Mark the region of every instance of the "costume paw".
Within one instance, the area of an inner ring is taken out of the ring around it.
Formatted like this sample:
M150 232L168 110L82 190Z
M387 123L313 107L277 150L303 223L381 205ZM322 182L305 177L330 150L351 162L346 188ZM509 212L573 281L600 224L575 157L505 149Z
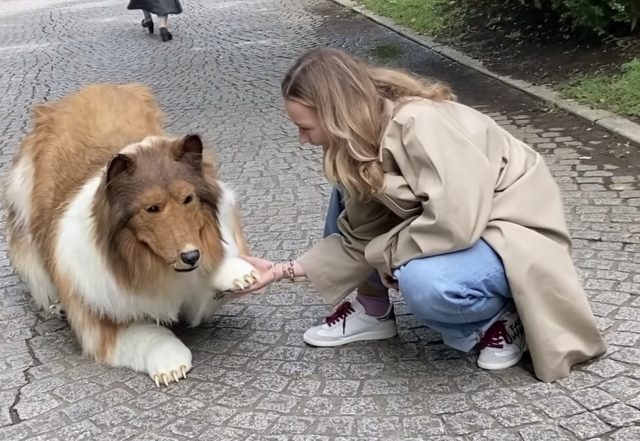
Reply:
M188 348L179 340L175 337L161 341L152 348L146 356L146 368L148 374L159 388L162 383L166 386L173 382L178 382L181 378L186 379L187 372L192 368L192 355Z
M239 258L227 258L222 264L214 279L214 289L224 292L229 291L239 291L247 288L257 281L258 277L258 272L253 266L244 260Z
M61 319L66 319L66 313L62 306L62 305L59 300L55 303L50 305L49 308L50 314L51 314Z

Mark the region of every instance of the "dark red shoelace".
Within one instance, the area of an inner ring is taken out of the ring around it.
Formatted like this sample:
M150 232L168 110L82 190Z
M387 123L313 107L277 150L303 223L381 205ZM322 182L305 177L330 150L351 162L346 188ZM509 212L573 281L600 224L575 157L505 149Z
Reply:
M331 326L342 320L346 319L347 316L355 312L355 311L350 302L347 301L343 303L338 307L334 313L330 315L325 318L327 325Z
M505 342L509 344L513 343L513 338L508 332L505 326L506 320L499 320L492 325L484 334L480 341L480 347L483 348L489 347L494 348L503 348Z

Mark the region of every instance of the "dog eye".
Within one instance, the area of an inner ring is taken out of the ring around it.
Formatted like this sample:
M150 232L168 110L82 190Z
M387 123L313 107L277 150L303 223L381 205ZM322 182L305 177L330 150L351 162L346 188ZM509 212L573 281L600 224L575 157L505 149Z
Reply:
M193 201L193 197L194 196L190 195L185 198L183 203L186 205L192 202Z
M157 213L161 210L160 209L157 205L152 205L147 208L146 211L150 213Z

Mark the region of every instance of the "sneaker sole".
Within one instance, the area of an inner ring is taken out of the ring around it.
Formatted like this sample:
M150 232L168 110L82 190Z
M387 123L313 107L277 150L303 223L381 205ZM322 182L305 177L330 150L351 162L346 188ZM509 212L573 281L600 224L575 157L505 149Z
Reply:
M361 341L381 340L391 338L397 336L397 329L394 328L393 332L389 331L367 332L335 340L329 340L317 339L311 336L303 335L304 342L312 346L323 347L332 347L339 346L354 342Z
M518 359L506 361L502 363L483 363L478 358L477 362L477 366L485 370L499 370L508 368L514 366L520 362L524 355L528 350L526 344L524 348Z

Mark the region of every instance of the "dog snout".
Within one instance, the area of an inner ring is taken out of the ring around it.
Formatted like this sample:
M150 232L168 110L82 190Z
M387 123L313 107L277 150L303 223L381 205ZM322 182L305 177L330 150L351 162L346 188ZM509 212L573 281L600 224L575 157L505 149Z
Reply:
M190 250L192 251L182 252L180 255L181 261L188 265L193 266L198 262L200 258L200 254L199 250Z

